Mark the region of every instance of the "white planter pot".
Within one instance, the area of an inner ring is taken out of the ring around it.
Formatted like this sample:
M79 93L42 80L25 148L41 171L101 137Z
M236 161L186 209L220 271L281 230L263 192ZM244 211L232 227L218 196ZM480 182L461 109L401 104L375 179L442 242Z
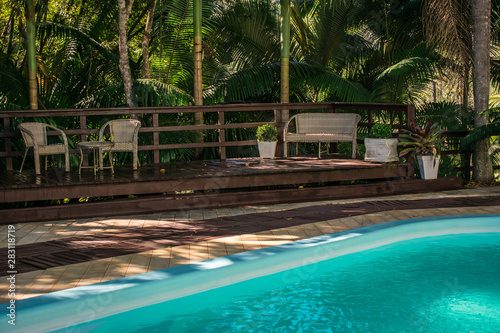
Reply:
M397 150L398 140L397 138L381 139L369 138L365 138L364 142L366 150L365 155L365 161L376 162L394 162L399 161L398 153Z
M435 158L432 154L431 156L417 156L417 158L419 165L421 177L423 179L437 179L440 158L439 156Z
M277 142L258 142L258 144L259 154L260 158L266 158L273 159L275 155L276 148Z

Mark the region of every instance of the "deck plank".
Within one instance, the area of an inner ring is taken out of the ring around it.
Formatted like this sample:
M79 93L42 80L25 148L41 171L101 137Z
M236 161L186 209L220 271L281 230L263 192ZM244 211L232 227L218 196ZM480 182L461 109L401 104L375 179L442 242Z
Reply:
M14 171L0 173L0 203L63 199L68 198L154 194L163 193L173 193L181 191L238 188L326 182L352 180L386 178L402 178L406 176L407 168L405 164L378 164L355 159L298 157L286 159L264 160L257 158L229 159L224 165L219 161L194 161L144 165L136 171L128 165L116 166L114 175L108 170L101 171L95 176L91 170L83 170L81 176L76 168L65 174L61 169L50 169L39 175L35 175L33 170L26 170L21 173Z

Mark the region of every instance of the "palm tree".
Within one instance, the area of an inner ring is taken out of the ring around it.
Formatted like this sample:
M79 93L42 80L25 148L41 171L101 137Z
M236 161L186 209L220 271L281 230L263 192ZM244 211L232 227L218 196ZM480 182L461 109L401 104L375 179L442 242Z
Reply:
M472 28L474 41L472 50L473 54L473 66L474 108L475 119L474 126L476 128L488 124L488 111L490 84L490 59L491 13L491 0L472 0ZM494 177L492 163L488 154L489 144L489 139L484 139L476 143L474 148L473 163L473 179L477 181L491 182Z
M36 68L36 38L35 15L35 0L26 0L26 40L27 50L28 72L29 91L30 105L31 109L37 109L38 105L37 98L38 100L37 91Z
M214 45L210 49L216 58L211 64L220 65L215 73L213 84L206 88L206 98L212 102L220 101L224 98L229 101L234 100L279 102L281 60L280 49L279 11L273 1L228 1L214 11L213 19L214 23L209 45ZM346 79L331 66L331 61L336 56L332 52L343 40L335 36L335 28L346 29L341 23L332 23L331 12L322 10L334 6L335 0L320 2L328 4L323 7L318 5L306 7L306 2L294 1L290 9L291 17L291 40L289 69L290 73L290 102L320 100L319 96L331 96L336 95L339 99L349 101L367 101L369 94L362 86ZM328 49L324 55L323 62L316 60L315 55L319 59L323 50L318 45L318 52L310 47L320 44ZM333 39L338 39L336 43L329 43Z
M120 60L119 65L123 78L124 87L127 106L132 107L134 106L134 103L132 93L133 83L132 76L129 63L127 29L127 25L134 1L135 0L118 0L118 24L119 54Z
M490 81L490 46L491 40L490 36L491 22L491 0L483 0L461 1L449 0L445 1L427 0L427 15L426 19L428 31L432 39L437 42L449 59L451 64L457 64L462 78L464 95L462 102L466 107L468 103L469 78L472 64L472 73L474 92L474 128L486 125L488 121L488 105ZM473 179L477 181L491 181L493 177L493 170L491 161L488 155L489 141L485 139L476 143L473 158Z

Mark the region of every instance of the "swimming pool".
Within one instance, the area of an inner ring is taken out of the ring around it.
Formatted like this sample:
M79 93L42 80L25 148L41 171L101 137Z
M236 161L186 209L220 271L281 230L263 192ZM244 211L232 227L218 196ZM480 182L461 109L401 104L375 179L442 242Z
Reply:
M63 291L17 302L17 320L16 331L34 332L56 330L87 321L84 325L71 328L67 331L88 331L117 332L160 331L181 332L185 331L270 332L310 330L341 332L424 332L441 332L455 322L461 323L457 332L488 332L488 325L500 326L500 318L496 310L500 305L499 265L500 255L500 216L496 215L471 216L416 219L392 222L304 240L280 246L247 252L198 263ZM430 264L428 259L417 266L413 258L423 256L427 259L444 252L446 257ZM418 301L417 284L430 290ZM407 274L415 279L410 285L401 282ZM372 290L382 291L380 296L372 296ZM442 269L459 267L445 274ZM405 243L405 249L398 248L397 242ZM479 273L489 271L492 275L486 277ZM2 318L6 317L5 306L2 306ZM367 312L368 308L375 309L375 315ZM284 315L284 309L292 309L291 313ZM376 327L368 319L377 319ZM7 327L3 321L0 328ZM406 293L411 296L399 297ZM469 268L464 270L461 264Z

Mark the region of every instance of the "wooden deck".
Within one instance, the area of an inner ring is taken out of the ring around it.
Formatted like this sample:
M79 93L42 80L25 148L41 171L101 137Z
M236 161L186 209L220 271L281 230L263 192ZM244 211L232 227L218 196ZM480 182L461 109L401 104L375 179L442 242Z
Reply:
M7 172L0 176L0 202L13 202L47 200L70 198L153 194L173 194L184 191L199 191L242 188L332 182L351 180L398 179L406 176L407 168L405 164L379 164L366 162L362 160L328 158L296 157L288 159L262 160L258 158L231 159L224 163L217 161L200 161L145 165L135 172L130 165L116 166L114 175L110 170L100 171L95 177L91 170L83 170L80 176L76 167L69 174L59 169L52 169L36 176L32 170L26 170L21 174L15 171Z
M76 167L69 174L59 169L51 169L38 176L30 169L22 173L11 171L0 174L0 202L4 208L0 210L1 223L56 220L60 219L145 213L159 211L241 205L323 200L427 191L460 188L462 182L458 179L441 179L436 182L413 180L407 177L408 166L402 163L380 164L354 159L335 158L295 157L287 159L263 160L255 158L230 159L225 163L218 161L199 161L176 163L144 165L135 172L130 165L116 166L114 175L110 170L99 171L95 177L92 170L83 170L80 176ZM10 209L6 203L30 201L53 200L68 198L103 197L109 196L116 198L112 200L35 207ZM138 196L127 200L128 195Z

